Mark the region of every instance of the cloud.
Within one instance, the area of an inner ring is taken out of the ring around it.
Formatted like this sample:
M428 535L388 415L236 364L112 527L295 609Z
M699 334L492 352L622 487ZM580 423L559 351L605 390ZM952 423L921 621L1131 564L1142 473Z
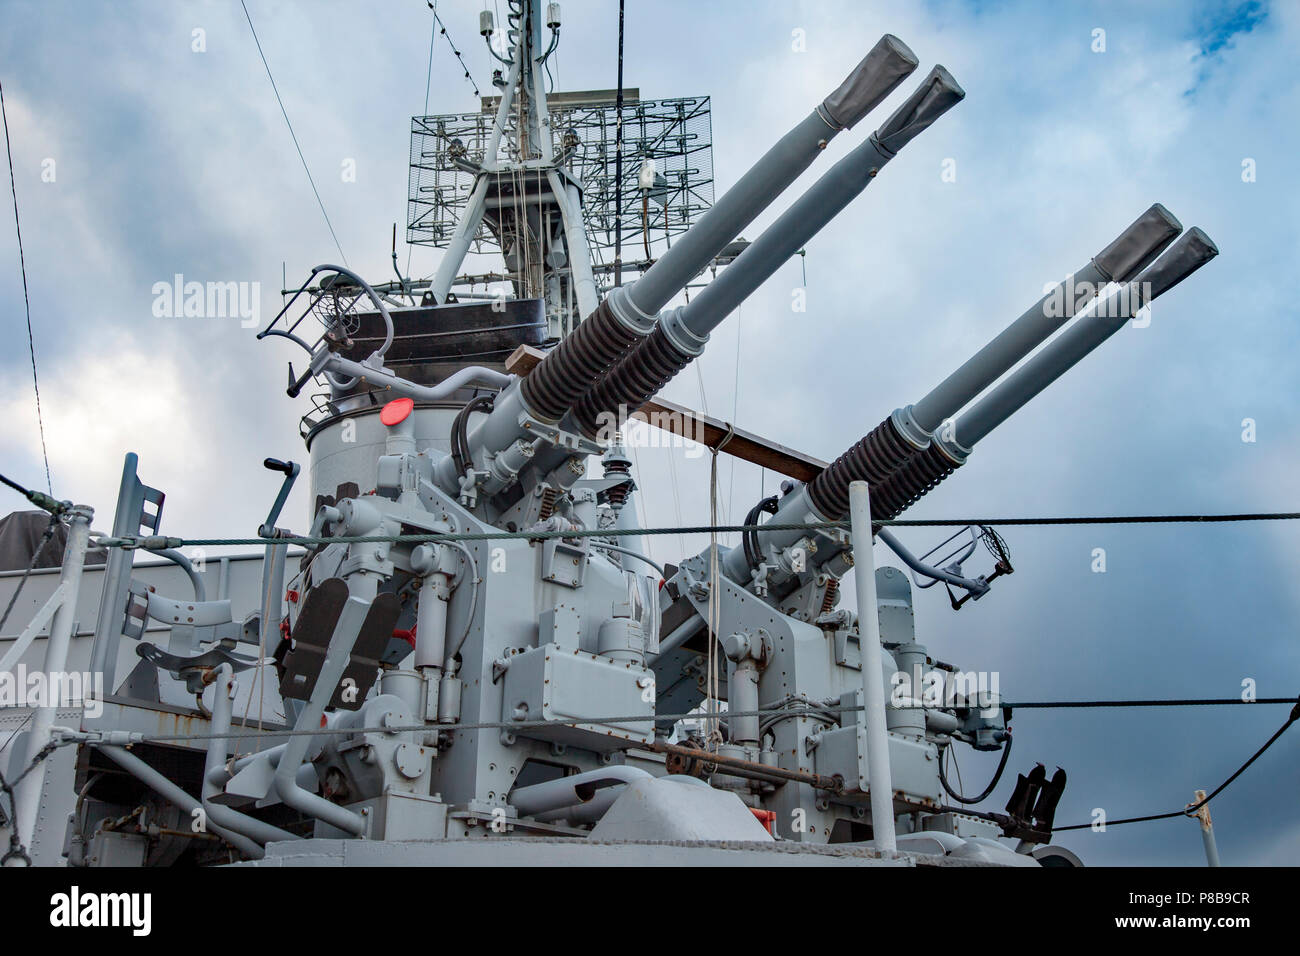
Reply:
M883 31L898 33L928 65L943 61L967 90L967 99L890 163L877 181L717 331L703 359L668 386L668 396L829 461L899 405L916 400L1036 299L1045 283L1080 267L1154 200L1218 240L1222 257L1157 304L1151 328L1124 330L981 443L970 462L912 510L913 517L1289 510L1300 403L1295 371L1299 197L1291 180L1300 92L1291 62L1300 32L1295 5L959 3L834 3L629 6L625 75L646 97L711 94L718 194L836 85ZM142 478L168 492L164 529L183 534L252 533L279 485L257 465L264 456L305 459L295 424L308 405L283 397L285 361L302 362L285 343L258 343L234 322L153 318L151 285L182 272L189 280L260 282L264 317L280 308L281 262L289 285L336 253L238 7L141 4L107 10L14 4L0 40L56 494L91 502L107 524L125 451L140 452ZM1252 675L1264 694L1294 693L1295 545L1289 526L1005 529L1017 572L956 615L936 590L917 595L917 633L935 655L969 668L1000 670L1005 694L1019 700L1126 696L1230 696ZM362 17L343 3L300 4L248 4L313 177L353 267L370 277L390 276L389 231L405 215L409 118L423 109L429 38L428 9L414 2ZM1275 713L1018 713L1015 771L1042 759L1071 772L1060 818L1169 809L1229 774L1272 729ZM0 453L6 474L39 485L40 465L13 234L0 228L0 331L12 346L0 355ZM1240 846L1254 863L1295 851L1295 809L1271 798L1269 782L1296 752L1280 748L1215 802L1225 860ZM643 448L635 453L645 519L654 526L707 521L709 461ZM608 89L614 75L616 18L603 1L569 0L554 72L559 89ZM1174 822L1064 840L1092 862L1200 862L1193 825ZM858 128L835 139L819 162L743 234L751 240L907 95L920 73ZM471 112L478 105L442 37L436 38L429 109ZM722 460L723 517L738 519L779 477ZM442 16L483 89L492 64L477 43L477 9L443 6ZM707 542L673 535L649 539L654 558L672 562ZM411 270L430 275L441 253L417 247ZM309 501L301 487L285 521L304 528ZM808 312L790 310L803 268L808 276ZM922 552L942 537L917 529L903 539ZM57 184L39 182L43 157L58 159ZM975 754L962 766L968 780L993 769ZM1108 574L1089 570L1093 548L1107 548ZM1258 421L1258 442L1242 443L1240 422ZM191 52L192 30L206 29L207 52ZM1106 29L1107 52L1092 52L1095 28ZM339 177L347 158L356 159L357 183ZM791 49L794 29L806 32L807 53ZM941 179L944 160L955 161L956 182Z

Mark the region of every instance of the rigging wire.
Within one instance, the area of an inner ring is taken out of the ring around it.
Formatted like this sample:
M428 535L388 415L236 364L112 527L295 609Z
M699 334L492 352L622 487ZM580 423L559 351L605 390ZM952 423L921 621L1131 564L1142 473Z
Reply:
M428 105L430 93L433 57L435 42L437 34L436 3L435 5L435 18L431 26L429 51L426 81L426 91L422 116L428 116ZM410 269L414 244L408 241L408 258L406 268L406 275L410 276Z
M464 71L464 77L470 84L476 96L481 98L482 94L471 76L469 69L461 53L448 33L438 14L436 4L430 0L426 0L426 4L433 13L434 22L440 33L447 38L448 44Z
M324 537L305 535L271 539L265 537L197 538L131 535L100 538L97 543L102 547L122 547L155 550L162 547L264 545L270 540L287 541L294 544L417 543L435 542L562 538L592 536L635 536L790 531L822 531L849 528L848 520L818 522L769 522L759 525L705 525L628 529L576 529L564 531L503 531L340 536ZM1300 520L1300 512L1244 515L1164 516L1133 516L1121 518L1057 518L980 520L944 519L923 520L877 519L872 525L902 527L944 527L988 524L1029 525L1034 526L1127 523L1198 523L1282 520Z
M278 90L246 5L245 0L240 1L261 59L263 63L275 95L312 189L333 240L345 265L350 265L344 252L330 220L299 143Z
M1107 822L1107 826L1153 821L1181 816L1191 816L1221 793L1274 744L1300 717L1300 698L1271 698L1251 702L1238 699L1214 699L1156 702L1174 704L1237 704L1284 703L1293 705L1287 720L1260 749L1207 797L1180 810ZM178 741L237 740L247 737L290 737L374 732L395 733L427 729L423 725L361 728L336 726L299 730L291 729L260 731L256 734L229 732L222 734L142 735L139 742L170 743ZM441 725L442 732L501 729L520 730L533 726L555 726L559 721L521 721L458 723ZM11 809L16 820L12 789L56 749L66 743L81 743L76 738L53 740L38 752L11 785L0 775L0 790L10 795ZM783 705L751 711L727 711L729 718L796 714L801 712ZM822 716L827 712L845 713L864 709L864 705L822 705L805 711L812 716ZM1108 701L1104 702L1062 702L1060 706L1149 706L1152 701ZM645 714L600 717L584 717L583 721L603 723L645 722ZM687 713L656 715L656 721L680 720L701 717L700 711L696 710ZM3 859L28 857L25 850L11 832L11 849ZM1094 823L1053 827L1053 833L1092 828ZM969 814L994 819L994 815L966 809ZM1010 747L1009 739L1001 764L1006 762ZM1025 707L1012 704L1007 707Z
M13 200L15 222L26 313L26 321L39 431L49 494L53 495L51 478L41 406L29 296L22 239L13 162L6 108L4 104L3 87L0 82L0 111L3 121Z
M1300 717L1300 700L1297 701L1285 723L1240 767L1211 793L1203 799L1180 810L1114 820L1106 820L1103 824L1107 827L1134 823L1154 821L1182 816L1192 816L1232 783L1276 742ZM1097 824L1086 823L1055 827L1052 832L1057 832L1090 829Z
M628 715L586 716L568 721L537 719L532 720L476 721L441 724L438 729L449 731L470 731L551 727L584 722L593 723L645 723L648 717L643 713ZM784 706L768 707L755 710L735 710L726 712L728 717L808 716L819 717L829 712L843 714L863 711L864 705L819 704L802 708ZM423 725L414 724L388 727L323 727L316 729L295 730L291 727L264 730L263 735L269 738L364 733L402 733L428 729ZM142 734L137 742L148 743L172 743L183 741L231 740L258 736L257 732L237 731L233 729L223 734ZM1244 700L1236 699L1212 699L1178 702L1185 705L1234 705L1249 706L1286 705L1297 706L1297 697ZM687 712L654 715L656 722L698 719L703 716L698 709ZM53 742L53 746L83 742L79 736ZM1083 706L1088 702L1065 702L1063 706ZM1108 702L1112 706L1127 706L1130 701ZM904 706L896 709L940 709ZM1008 707L1022 706L1007 703Z
M3 633L3 629L24 586L35 567L46 544L51 540L56 529L60 523L58 515L52 513L48 524L38 544L34 547L31 560L22 577L19 581L0 619L0 633Z

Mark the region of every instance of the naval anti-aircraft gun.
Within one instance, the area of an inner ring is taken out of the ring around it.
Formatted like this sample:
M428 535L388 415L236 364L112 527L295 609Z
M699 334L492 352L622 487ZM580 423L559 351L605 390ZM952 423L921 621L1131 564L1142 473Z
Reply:
M668 307L844 130L853 128L917 68L918 60L897 37L885 36L828 97L784 136L641 276L592 303L587 273L570 276L586 317L547 351L546 303L511 299L508 318L492 320L491 306L452 302L446 290L457 260L422 304L407 306L342 266L320 266L261 337L290 339L308 351L307 371L289 376L291 396L319 378L330 391L306 426L314 507L306 536L277 528L278 505L265 523L260 609L242 622L199 599L188 642L140 644L142 663L116 694L129 696L149 667L194 694L216 685L201 744L167 758L198 765L199 798L110 735L84 740L72 844L91 848L138 797L97 793L94 775L113 765L181 812L202 811L220 850L254 858L336 838L384 846L480 836L506 842L560 836L631 842L730 841L891 846L927 854L1008 863L1058 862L1068 855L1045 846L1065 778L1036 769L1022 778L1005 815L970 811L941 771L948 747L1009 751L1010 738L998 689L930 656L915 634L908 575L892 566L857 576L860 615L838 607L841 581L870 550L872 523L893 519L959 467L979 440L1151 302L1216 254L1212 241L1156 205L920 401L896 411L838 458L754 506L739 547L712 547L661 569L639 550L631 466L617 439L623 425L705 349L710 332L965 94L944 68L935 67L897 109L735 257L688 305ZM541 10L529 2L512 56L512 89L524 92L528 146L511 159L537 171L560 215L580 215L582 192L561 178L564 150L551 150L530 50L540 50ZM954 558L914 557L884 525L874 529L923 587L938 581L976 601L1011 566L994 533L980 528ZM109 571L94 659L110 663L123 634L142 640L145 622L177 613L176 603L130 584L130 564ZM285 717L259 742L246 715L234 741L232 700L260 669ZM481 335L511 362L469 366L429 331ZM145 493L132 468L114 535L138 535ZM288 317L303 294L325 331L311 342ZM980 540L994 543L994 573L972 577L962 570ZM559 228L564 263L585 259L580 229ZM494 153L464 161L499 185L504 162ZM858 548L847 524L856 495L871 511L857 516ZM282 502L298 466L269 462L286 473ZM159 551L169 544L154 535L135 543ZM1018 837L1021 854L991 838Z

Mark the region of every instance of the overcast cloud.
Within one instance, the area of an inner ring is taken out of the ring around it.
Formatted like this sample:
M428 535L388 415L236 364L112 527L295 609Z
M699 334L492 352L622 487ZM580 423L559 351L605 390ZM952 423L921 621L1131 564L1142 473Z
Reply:
M666 395L829 461L898 405L916 400L1040 295L1043 285L1082 265L1154 200L1216 239L1222 256L1156 304L1149 328L1128 327L980 445L969 464L908 514L935 517L1297 510L1297 254L1300 7L1292 3L783 2L735 4L627 1L626 80L646 97L710 94L719 191L826 94L884 31L898 34L923 61L947 65L968 99L912 144L849 210L807 245L807 312L790 310L801 262L792 260L716 333L699 371L682 374ZM155 318L153 284L186 280L260 282L263 319L279 309L282 261L292 284L314 264L337 258L238 4L3 2L0 57L22 223L54 494L93 504L107 527L124 451L139 451L143 478L168 492L164 531L195 536L254 533L279 484L259 463L266 456L305 460L296 425L308 403L283 396L287 348L227 319ZM969 669L996 670L1010 700L1235 696L1250 677L1263 697L1300 692L1296 629L1300 545L1290 524L1004 529L1017 572L955 615L938 589L917 593L917 635L935 656ZM409 116L423 111L431 13L421 0L365 5L248 0L263 47L349 264L376 281L390 278L389 230L405 217ZM1012 771L1061 764L1070 776L1058 824L1174 809L1222 781L1284 720L1284 707L1019 712ZM1290 733L1212 806L1225 864L1300 863L1300 734ZM13 228L0 227L0 468L19 481L44 486ZM614 86L617 5L567 0L555 74L560 90ZM1204 863L1195 823L1177 820L1062 837L1090 863ZM642 503L650 525L706 522L708 462L639 449ZM442 36L435 41L429 112L473 111L474 94ZM438 9L482 90L492 65L477 34L479 3L443 1ZM722 494L735 521L778 479L723 460ZM794 190L801 190L867 133L870 121L840 138ZM983 788L996 758L972 754L961 761L967 791ZM303 481L285 513L305 529L308 503ZM417 248L411 273L431 275L441 253ZM922 552L943 535L919 529L899 536ZM652 541L658 560L682 555L676 536ZM752 239L797 193L792 191L745 234ZM1093 549L1106 549L1107 573L1092 572ZM883 117L916 83L910 80L876 115ZM986 805L1000 810L1014 774ZM1243 442L1243 419L1255 421L1257 441Z

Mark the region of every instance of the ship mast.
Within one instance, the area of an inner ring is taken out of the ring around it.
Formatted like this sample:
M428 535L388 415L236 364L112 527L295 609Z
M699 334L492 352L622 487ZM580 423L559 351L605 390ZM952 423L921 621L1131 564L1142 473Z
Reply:
M582 216L583 184L568 167L577 143L564 136L557 152L553 137L542 68L559 43L560 5L550 2L543 17L540 0L510 0L505 27L498 29L489 10L481 14L480 31L506 69L499 96L483 98L484 110L495 107L491 130L481 156L471 156L464 148L456 158L457 167L475 176L470 192L429 290L438 304L446 303L469 250L484 228L499 242L516 298L543 298L551 338L560 339L597 306L597 295ZM549 41L543 44L544 30L549 30Z

